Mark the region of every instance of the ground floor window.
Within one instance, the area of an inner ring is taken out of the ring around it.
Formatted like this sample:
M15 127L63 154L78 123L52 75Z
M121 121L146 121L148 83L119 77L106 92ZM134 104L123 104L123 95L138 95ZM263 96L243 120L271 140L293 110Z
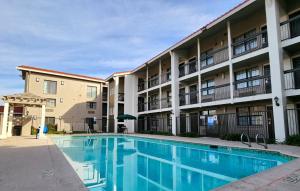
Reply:
M48 125L55 125L55 117L45 117L45 124Z

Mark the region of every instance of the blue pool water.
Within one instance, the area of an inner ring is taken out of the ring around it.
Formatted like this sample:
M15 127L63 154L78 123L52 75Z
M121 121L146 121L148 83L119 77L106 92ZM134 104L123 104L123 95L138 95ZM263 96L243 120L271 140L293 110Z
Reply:
M176 190L177 191L204 191L213 189L245 177L285 163L293 159L293 158L276 153L259 151L253 151L229 148L224 147L212 148L206 145L191 144L171 141L167 141L133 137L127 136L95 136L91 137L83 136L63 136L53 138L54 141L64 154L86 186L92 191L166 191Z

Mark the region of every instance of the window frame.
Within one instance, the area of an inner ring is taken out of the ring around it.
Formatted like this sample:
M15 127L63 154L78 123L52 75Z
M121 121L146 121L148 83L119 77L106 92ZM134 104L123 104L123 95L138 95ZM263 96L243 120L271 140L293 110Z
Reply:
M52 95L56 95L57 93L57 81L49 80L44 80L43 87L43 94ZM50 91L51 89L50 83L51 85L52 83L55 84L55 91L53 92Z
M88 85L87 88L86 94L87 92L87 98L92 98L93 99L97 98L97 86L94 86ZM94 89L95 89L95 92L91 91ZM95 93L94 97L93 94L93 93Z

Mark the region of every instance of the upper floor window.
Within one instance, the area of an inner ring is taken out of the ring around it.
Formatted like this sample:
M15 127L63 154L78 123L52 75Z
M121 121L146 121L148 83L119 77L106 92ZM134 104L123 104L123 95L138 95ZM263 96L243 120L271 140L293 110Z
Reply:
M209 95L214 94L214 88L212 88L216 85L215 84L214 80L207 80L203 82L201 86L202 90L201 93L202 91L202 95Z
M87 102L87 108L90 109L96 109L97 103L95 102Z
M90 98L96 98L97 96L97 87L93 86L87 86L87 97Z
M256 67L257 68L253 68L246 70L241 70L243 71L236 72L235 76L235 80L239 83L236 83L236 89L240 89L249 87L258 86L260 85L260 80L258 79L252 80L248 80L250 79L260 75L259 69Z
M54 81L45 80L44 82L43 93L46 94L56 94L57 92L57 83L58 82Z
M47 99L46 102L46 106L49 107L53 107L51 108L56 107L56 99Z
M256 35L256 29L253 29L233 39L234 44L235 44L233 48L234 54L235 55L239 55L249 51L253 49L257 48L258 44L257 43L257 39L255 35Z

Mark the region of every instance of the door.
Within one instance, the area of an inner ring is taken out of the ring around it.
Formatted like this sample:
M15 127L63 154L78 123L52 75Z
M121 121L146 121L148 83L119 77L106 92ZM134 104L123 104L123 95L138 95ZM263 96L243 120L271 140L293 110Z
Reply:
M295 89L300 89L300 57L296 57L298 58L294 58L293 61L293 69L295 70L294 73L294 81Z
M268 43L267 32L267 26L262 26L261 29L262 35L262 39L261 43L262 47L266 47Z
M191 133L196 134L198 135L199 133L198 128L199 124L198 119L198 113L191 113L190 116L190 129Z
M271 93L271 79L270 74L271 76L270 71L270 65L264 65L264 78L265 76L264 80L265 84L265 89L266 93Z
M198 94L197 89L197 85L192 85L192 87L191 85L189 89L190 91L190 95L189 93L190 97L190 104L194 104L197 103L197 92Z
M296 18L298 19L293 20L290 22L290 26L291 38L292 38L296 37L300 35L300 18ZM298 16L300 16L300 11L298 11L294 13L290 15L289 14L289 19L292 19Z
M267 135L269 139L274 140L275 138L274 122L273 119L273 107L271 106L267 106L266 111L267 109L267 123L268 135Z

